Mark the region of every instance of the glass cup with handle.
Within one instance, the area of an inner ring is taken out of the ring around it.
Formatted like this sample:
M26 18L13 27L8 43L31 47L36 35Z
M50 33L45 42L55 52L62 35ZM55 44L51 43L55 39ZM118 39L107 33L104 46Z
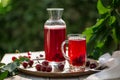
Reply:
M68 61L70 65L70 70L73 71L79 71L84 72L85 70L86 56L86 36L82 34L69 34L68 36L68 40L66 40L62 43L61 47L62 53L66 60L68 60ZM65 44L68 44L68 55L65 53L64 48Z

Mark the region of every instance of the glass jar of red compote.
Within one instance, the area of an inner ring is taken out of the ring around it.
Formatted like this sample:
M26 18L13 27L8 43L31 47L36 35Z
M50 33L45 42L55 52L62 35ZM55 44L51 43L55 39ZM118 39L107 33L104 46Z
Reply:
M49 15L49 19L45 22L44 29L44 45L45 55L45 59L50 62L61 62L65 61L65 59L62 54L61 50L61 46L62 42L66 39L66 25L64 21L61 17L62 17L62 13L64 9L62 8L47 8L48 13Z

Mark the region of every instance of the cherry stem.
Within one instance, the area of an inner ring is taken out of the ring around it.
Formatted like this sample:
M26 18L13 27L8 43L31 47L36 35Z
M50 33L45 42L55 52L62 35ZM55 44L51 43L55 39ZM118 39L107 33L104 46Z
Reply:
M36 57L37 62L40 64L39 59L40 58Z

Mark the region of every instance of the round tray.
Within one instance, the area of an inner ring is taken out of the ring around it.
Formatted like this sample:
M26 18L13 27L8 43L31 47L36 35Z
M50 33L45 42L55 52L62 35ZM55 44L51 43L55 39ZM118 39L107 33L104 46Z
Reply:
M98 70L93 69L85 68L85 71L83 72L80 71L76 72L71 72L69 66L68 67L69 64L67 62L67 60L63 71L59 71L54 69L54 66L53 69L55 71L50 72L46 72L38 71L34 68L36 67L26 68L27 69L23 68L22 64L18 69L19 71L26 74L35 76L44 77L73 77L85 75L87 75L100 71ZM91 60L93 61L97 63L95 60ZM41 59L41 61L42 61L42 60ZM35 65L34 64L34 66L35 66Z
M35 76L44 77L54 77L54 78L58 77L62 78L63 77L75 77L79 76L88 75L99 71L100 70L96 70L92 69L92 70L88 68L86 68L84 72L71 72L68 65L69 65L69 64L66 60L65 65L64 71L56 71L56 70L51 72L47 72L37 71L35 68L35 64L32 65L34 66L30 68L26 68L26 69L22 67L24 66L20 65L21 66L17 69L21 72L29 75ZM33 53L31 56L31 59L33 59L35 63L36 59L36 56L39 56L41 54L44 56L38 60L43 61L44 61L45 57L44 53L45 55L44 51L40 51L42 52ZM90 59L90 61L97 63L98 63L96 60Z
M74 77L86 75L92 74L98 71L85 70L87 71L83 72L44 72L36 71L28 70L20 68L19 69L20 72L34 76L45 77L54 77L54 78L58 77L62 78L63 77Z

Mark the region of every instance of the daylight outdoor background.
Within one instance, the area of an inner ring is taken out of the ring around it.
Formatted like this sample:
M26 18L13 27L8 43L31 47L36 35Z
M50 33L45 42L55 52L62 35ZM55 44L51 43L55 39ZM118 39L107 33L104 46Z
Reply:
M49 18L48 14L46 10L46 8L64 8L63 16L62 17L66 23L67 27L67 34L72 33L82 33L85 29L87 27L94 25L98 16L97 10L96 6L97 0L0 0L0 60L5 53L10 53L15 52L16 49L22 52L31 51L37 51L44 50L44 44L43 46L44 41L43 36L43 30L45 21Z

